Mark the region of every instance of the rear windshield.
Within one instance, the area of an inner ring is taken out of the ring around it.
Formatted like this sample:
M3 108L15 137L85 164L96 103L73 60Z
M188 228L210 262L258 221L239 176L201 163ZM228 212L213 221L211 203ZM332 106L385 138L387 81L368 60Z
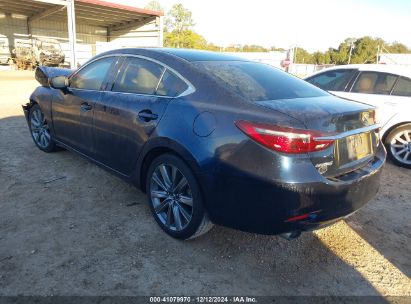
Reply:
M251 101L258 101L282 99L289 99L315 97L329 95L326 92L296 77L292 76L287 73L268 65L254 62L226 61L212 62L208 61L206 62L196 62L197 67L206 71L224 85L229 87L241 96Z

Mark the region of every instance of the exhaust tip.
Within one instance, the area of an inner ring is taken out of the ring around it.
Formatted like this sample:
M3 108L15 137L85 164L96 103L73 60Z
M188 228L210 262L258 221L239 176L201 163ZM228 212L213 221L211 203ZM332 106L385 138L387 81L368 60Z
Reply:
M285 239L290 241L297 238L301 235L301 231L293 231L289 232L280 234L281 237Z

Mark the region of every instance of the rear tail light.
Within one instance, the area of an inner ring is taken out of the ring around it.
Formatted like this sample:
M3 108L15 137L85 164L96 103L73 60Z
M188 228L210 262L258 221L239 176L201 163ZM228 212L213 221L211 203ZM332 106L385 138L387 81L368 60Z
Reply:
M248 136L255 141L272 150L279 151L279 152L296 154L319 151L326 149L333 144L334 140L314 140L314 138L324 136L324 134L318 131L280 127L267 124L244 121L236 121L235 124L238 128Z

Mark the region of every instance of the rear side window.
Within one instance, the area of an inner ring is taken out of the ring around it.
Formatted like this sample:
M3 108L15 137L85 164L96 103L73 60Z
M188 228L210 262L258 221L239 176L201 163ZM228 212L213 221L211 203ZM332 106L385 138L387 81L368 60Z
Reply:
M342 69L339 70L326 71L322 73L318 74L307 79L308 82L322 89L330 91L345 91L347 85L353 76L356 70L350 69Z
M83 68L77 73L71 77L70 82L70 86L71 88L91 90L100 90L102 85L111 66L115 59L114 57L109 57L107 58L99 59L87 65Z
M390 74L377 72L361 72L361 73L354 84L352 92L370 94L381 94L385 95L389 95L398 76Z
M155 92L160 78L164 68L160 65L145 59L139 58L128 58L125 63L123 68L121 72L118 76L115 82L112 90L118 92L124 92L142 94L148 94L153 95Z
M302 80L292 76L287 73L268 65L254 62L230 61L226 61L208 62L199 62L195 63L200 69L204 70L224 86L230 88L241 96L251 101L259 101L281 99L285 99L302 98L324 96L328 94L324 91Z
M406 96L410 97L411 95L411 79L401 77L397 82L394 89L392 93L392 95L402 96Z
M187 91L188 86L185 82L176 75L168 70L166 70L159 84L156 94L162 96L169 96L174 97L179 95L185 91L186 89Z

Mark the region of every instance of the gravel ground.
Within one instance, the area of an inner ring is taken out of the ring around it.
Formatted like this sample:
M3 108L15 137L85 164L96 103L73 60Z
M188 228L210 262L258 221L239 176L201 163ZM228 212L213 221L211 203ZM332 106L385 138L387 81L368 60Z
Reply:
M298 240L286 241L279 237L244 233L217 226L206 235L196 240L183 242L172 239L162 232L153 219L143 194L123 181L72 153L65 151L49 154L39 151L31 140L20 105L26 102L31 91L37 86L32 72L0 71L0 295L265 295L411 295L411 171L387 163L383 174L381 190L376 198L346 221L312 233L305 233Z

